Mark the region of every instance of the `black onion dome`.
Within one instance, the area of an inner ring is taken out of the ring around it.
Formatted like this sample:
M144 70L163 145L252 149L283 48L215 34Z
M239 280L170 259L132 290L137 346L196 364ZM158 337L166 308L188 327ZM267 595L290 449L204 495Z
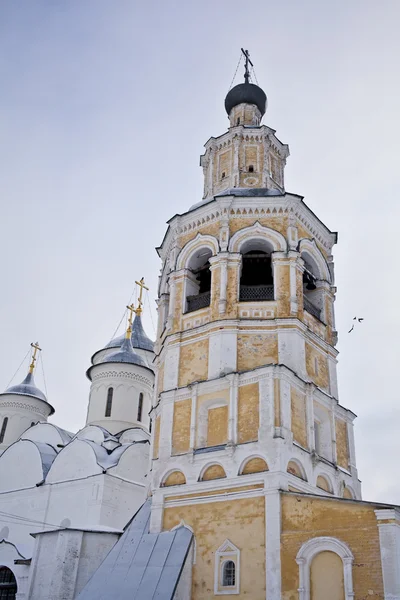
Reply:
M232 88L228 93L225 99L225 108L228 115L234 107L242 103L255 104L261 112L261 115L264 115L266 111L267 98L265 92L257 85L249 83L241 83Z

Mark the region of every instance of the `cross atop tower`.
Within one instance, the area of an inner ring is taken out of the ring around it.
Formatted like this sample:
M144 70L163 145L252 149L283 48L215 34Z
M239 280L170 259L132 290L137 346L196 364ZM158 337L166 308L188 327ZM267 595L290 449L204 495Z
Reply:
M140 281L135 281L136 285L138 285L140 289L139 293L138 302L138 306L135 310L136 315L140 316L142 312L143 308L143 304L142 300L143 290L144 289L148 291L150 289L149 288L145 286L145 284L144 277L142 277Z
M245 58L245 74L244 72L245 83L248 84L249 82L249 75L250 77L249 68L249 63L252 67L254 66L250 59L249 51L242 48L241 49L241 50Z
M41 349L39 346L38 342L34 343L31 343L31 347L33 348L32 358L31 363L29 369L29 373L32 374L33 374L37 357L37 352L42 350Z

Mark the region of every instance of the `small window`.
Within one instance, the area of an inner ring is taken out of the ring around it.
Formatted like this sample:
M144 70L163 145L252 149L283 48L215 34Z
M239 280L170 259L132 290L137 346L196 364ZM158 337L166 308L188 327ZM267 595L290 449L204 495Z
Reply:
M113 395L113 391L114 391L112 387L109 387L107 393L107 400L106 404L105 417L110 417L111 415L112 405Z
M224 179L226 175L225 171L224 173L223 171L222 174L221 179Z
M152 419L150 419L149 424L149 433L153 432L152 431Z
M8 422L8 417L5 417L3 421L3 422L0 433L0 443L3 443L7 426Z
M0 600L15 600L17 591L17 585L15 577L12 571L5 567L0 567Z
M227 560L223 565L222 581L222 585L223 587L234 586L235 584L235 563L231 560Z
M248 170L249 173L253 173L254 171L254 167L253 165L249 165Z
M238 117L237 120L237 126L240 125L240 117Z
M143 393L140 393L139 395L138 408L137 417L137 421L141 422L142 420L143 401Z

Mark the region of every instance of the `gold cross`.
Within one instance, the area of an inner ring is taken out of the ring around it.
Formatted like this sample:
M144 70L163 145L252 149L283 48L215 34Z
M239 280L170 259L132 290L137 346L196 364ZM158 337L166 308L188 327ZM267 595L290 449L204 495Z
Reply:
M136 315L140 316L142 312L143 303L142 300L143 289L147 290L148 292L149 288L145 286L144 280L143 276L140 281L135 281L135 282L139 287L140 289L138 301L138 306L135 311Z
M133 302L131 305L127 306L128 312L129 310L128 319L128 327L126 333L126 338L130 338L132 331L133 313L135 312L135 308Z
M29 369L29 373L32 374L34 370L36 361L37 360L36 356L38 351L41 351L41 347L40 349L38 342L34 343L31 343L31 347L33 348L32 360Z

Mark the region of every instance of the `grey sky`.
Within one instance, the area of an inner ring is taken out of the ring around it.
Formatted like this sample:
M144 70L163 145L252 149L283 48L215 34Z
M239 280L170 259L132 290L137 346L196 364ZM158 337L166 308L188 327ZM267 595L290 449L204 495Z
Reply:
M324 1L215 0L191 1L66 0L6 1L0 3L0 136L1 242L0 387L5 388L32 341L41 342L49 400L56 407L55 423L73 431L84 425L89 387L85 374L92 354L111 338L138 277L145 276L154 299L160 263L154 249L163 240L165 221L202 198L202 174L198 164L203 145L210 136L222 134L229 125L222 105L238 61L241 45L250 49L259 82L266 92L270 103L263 122L277 130L277 136L291 147L286 172L286 190L304 195L307 204L340 238L335 250L337 294L336 316L340 339L339 387L341 404L356 412L356 451L364 498L400 503L397 457L400 451L398 373L398 347L400 336L398 265L399 179L398 155L399 125L399 35L400 3L395 0ZM363 316L365 321L347 335L354 315ZM148 308L143 318L149 335L154 338ZM14 380L22 380L27 364ZM37 383L44 387L39 369Z

